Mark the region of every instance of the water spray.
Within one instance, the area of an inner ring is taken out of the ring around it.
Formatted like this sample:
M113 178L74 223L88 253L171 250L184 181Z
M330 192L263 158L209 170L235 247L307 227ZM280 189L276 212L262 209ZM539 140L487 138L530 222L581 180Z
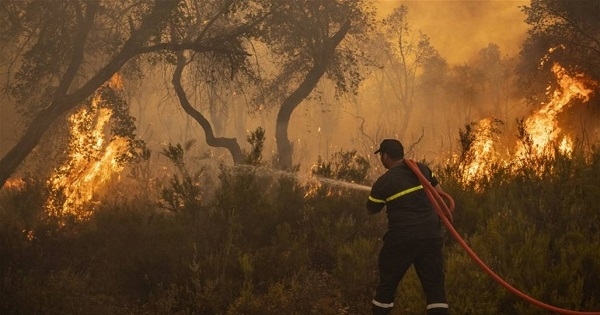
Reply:
M359 184L341 181L323 177L319 176L315 176L318 181L332 185L358 190L363 191L370 192L371 188L370 186L361 185Z
M297 173L273 169L271 168L258 166L244 165L236 165L235 167L240 169L251 170L256 171L262 174L268 174L308 181L311 179L315 179L320 182L323 183L339 187L347 188L361 191L370 192L371 187L354 183L333 179L320 176L313 175L309 176L304 176Z

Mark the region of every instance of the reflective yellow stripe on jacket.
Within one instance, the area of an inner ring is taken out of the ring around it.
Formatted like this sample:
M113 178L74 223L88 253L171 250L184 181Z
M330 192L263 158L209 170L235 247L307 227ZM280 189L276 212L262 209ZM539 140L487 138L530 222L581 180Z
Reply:
M389 197L384 200L374 198L371 196L369 196L369 200L376 203L385 203L398 198L409 193L416 191L423 188L422 184L417 186L413 187L400 192L393 195Z

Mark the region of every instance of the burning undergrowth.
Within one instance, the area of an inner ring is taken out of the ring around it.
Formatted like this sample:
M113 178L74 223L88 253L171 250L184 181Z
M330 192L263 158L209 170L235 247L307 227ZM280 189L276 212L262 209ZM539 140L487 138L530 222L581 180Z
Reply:
M489 176L498 168L505 168L513 172L531 164L532 160L557 157L557 155L572 156L578 141L583 141L575 137L572 129L561 129L561 119L572 106L585 104L593 94L598 84L590 81L581 74L571 74L558 64L554 64L552 71L555 75L557 86L554 90L548 87L548 101L542 104L525 118L518 120L517 141L513 148L505 146L506 141L501 141L501 126L505 122L496 118L485 118L475 123L470 124L460 131L460 138L462 153L456 160L460 166L462 174L462 181L468 185L474 184ZM544 169L538 169L538 173L543 173Z
M101 194L106 191L109 183L119 176L127 162L131 161L143 151L143 142L135 139L134 119L128 114L128 104L122 96L123 84L119 75L115 75L107 84L99 89L88 104L81 106L75 113L71 114L68 120L69 128L69 141L67 149L67 156L62 165L56 168L48 180L49 194L45 207L48 213L57 217L66 216L73 216L78 219L85 219L93 212Z

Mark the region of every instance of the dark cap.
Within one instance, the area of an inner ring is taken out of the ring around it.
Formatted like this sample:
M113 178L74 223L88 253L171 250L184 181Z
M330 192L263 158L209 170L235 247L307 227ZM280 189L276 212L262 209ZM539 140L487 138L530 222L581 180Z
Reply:
M376 153L374 154L381 153L379 152L388 154L392 157L397 158L402 158L404 155L404 149L402 145L399 140L393 139L384 139L381 143L378 150L374 152Z

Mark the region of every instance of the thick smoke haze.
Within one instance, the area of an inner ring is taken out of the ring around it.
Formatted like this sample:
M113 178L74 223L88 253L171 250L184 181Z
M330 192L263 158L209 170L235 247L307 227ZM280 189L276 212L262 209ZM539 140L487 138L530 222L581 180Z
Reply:
M402 4L409 8L409 19L414 30L420 30L430 38L433 46L450 65L460 65L466 63L491 43L498 45L504 57L516 56L526 33L525 16L518 7L528 3L525 1L379 1L379 17L383 18L392 10ZM357 148L361 154L373 151L368 142L360 138L357 128L363 118L369 118L370 109L368 104L358 105L336 99L326 92L320 97L324 100L316 111L314 104L309 106L304 103L294 112L289 128L290 141L294 143L295 153L294 162L309 167L320 156L327 158L337 151ZM201 152L208 149L204 142L204 132L197 124L183 113L170 91L170 72L158 73L146 76L145 81L131 97L132 115L137 119L138 134L155 152L167 143L182 143L191 139L197 139ZM223 137L236 137L241 146L246 148L245 135L259 126L265 128L269 143L266 144L265 157L269 159L274 151L274 124L276 112L259 111L252 115L241 113L245 110L243 106L236 105L236 113L224 113L220 122L221 127L216 126L215 135ZM10 102L2 99L0 129L0 155L4 156L13 146L20 133L14 107ZM458 128L465 124L464 119L446 120L443 126L438 126L438 134L448 134L443 140L424 142L431 146L439 146L441 141L447 144L456 141ZM409 143L420 137L423 128L428 125L421 114L411 124L411 131L402 140ZM388 132L370 136L375 137L402 137ZM213 150L213 155L227 157L227 150ZM430 149L421 147L419 153L424 155ZM239 126L238 121L246 120L246 126ZM372 131L377 121L369 121ZM199 109L206 108L207 104L200 104ZM340 102L346 102L339 107Z
M447 61L452 64L461 64L471 58L481 49L492 43L497 44L506 55L513 56L518 54L522 41L526 36L527 25L524 21L526 17L519 7L527 5L529 1L516 0L510 1L495 0L465 1L456 0L434 1L425 0L413 1L381 0L380 4L381 8L380 15L384 16L390 11L402 4L408 7L410 20L414 23L414 28L419 29L429 36L434 46Z
M331 105L326 114L311 112L302 105L294 115L290 130L290 140L296 140L295 147L301 149L295 153L297 161L306 166L314 162L317 156L328 158L337 151L356 149L362 154L369 154L373 152L373 147L364 147L371 140L361 136L357 130L362 118L366 119L364 127L370 137L396 137L409 146L418 142L411 153L411 157L430 159L458 149L458 130L468 123L498 114L489 109L493 104L476 103L472 114L460 116L444 99L439 104L417 103L406 134L394 133L394 126L378 126L378 116L386 115L385 109L372 106L368 95L362 97L357 107L347 103L342 104L342 109L335 109L335 105ZM526 17L518 6L528 5L528 1L379 1L379 17L384 18L395 8L404 5L408 8L408 18L412 30L422 32L429 37L433 46L448 63L450 67L466 64L476 58L481 50L492 44L498 45L503 58L517 57L527 30ZM508 109L501 118L514 123L516 118L526 114L528 108L518 101L506 105ZM377 88L372 83L363 85L362 95L367 95ZM385 94L380 97L394 103L393 96ZM332 104L340 103L331 98L326 101ZM373 132L381 127L381 132ZM517 131L509 131L512 136Z

